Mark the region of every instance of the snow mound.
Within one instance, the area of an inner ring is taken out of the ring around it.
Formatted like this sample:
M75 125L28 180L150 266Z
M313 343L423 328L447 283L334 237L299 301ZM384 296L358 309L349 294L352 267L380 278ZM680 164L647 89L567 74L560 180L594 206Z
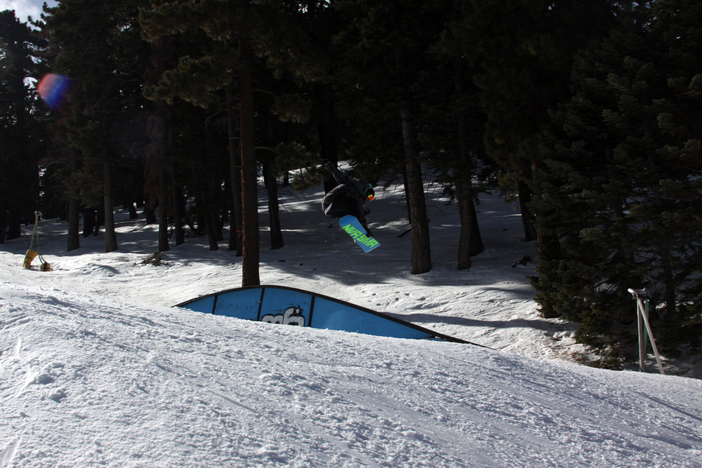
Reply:
M599 370L566 363L539 361L464 344L396 339L252 322L165 307L128 305L110 297L4 283L0 283L0 466L93 466L148 467L275 466L502 467L506 466L699 467L702 456L702 381L677 377Z

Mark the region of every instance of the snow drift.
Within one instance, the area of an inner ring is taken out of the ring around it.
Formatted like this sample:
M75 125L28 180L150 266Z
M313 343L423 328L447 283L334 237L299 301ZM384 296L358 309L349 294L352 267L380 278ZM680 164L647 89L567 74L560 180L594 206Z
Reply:
M397 339L254 322L165 307L137 307L108 298L3 283L0 287L0 372L2 412L0 419L0 466L119 466L123 467L262 466L446 466L501 467L508 466L695 467L702 458L702 382L678 377L598 370L575 365L542 362L464 344Z
M573 324L540 317L526 276L534 274L533 263L514 265L525 254L535 258L534 246L521 241L521 218L497 196L484 195L478 216L486 248L468 271L455 271L455 247L460 227L456 210L428 187L427 205L431 213L432 271L422 275L410 275L410 236L396 237L406 230L401 190L378 191L368 222L383 246L365 255L336 224L331 225L319 210L320 188L301 194L281 191L286 248L273 251L261 246L261 282L305 289L385 313L495 350L457 343L399 339L253 322L171 307L186 300L241 285L241 260L225 249L209 253L206 242L195 237L165 253L160 267L143 261L157 250L157 228L117 212L118 252L104 253L104 236L82 238L79 250L65 253L66 223L59 220L40 221L41 252L52 267L51 273L21 268L32 228L28 226L23 237L0 246L0 467L243 467L248 466L339 467L376 466L399 467L699 467L702 456L702 383L698 379L593 369L567 362L584 350L572 341ZM691 362L681 373L699 372L699 363ZM261 225L265 230L267 214L262 200Z

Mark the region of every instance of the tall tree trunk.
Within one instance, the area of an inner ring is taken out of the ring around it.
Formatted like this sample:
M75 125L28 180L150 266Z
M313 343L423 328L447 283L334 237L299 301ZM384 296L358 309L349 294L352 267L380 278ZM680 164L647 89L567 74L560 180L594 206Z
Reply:
M534 217L528 206L529 203L532 197L531 191L525 180L521 179L518 183L518 194L523 226L525 234L525 241L529 242L537 240L538 236L534 221Z
M181 187L177 183L175 172L175 167L171 158L172 175L173 179L173 185L172 189L173 195L174 217L175 231L175 245L178 246L184 244L185 236L183 225L183 220L186 216L185 211L185 206Z
M19 207L15 205L10 208L8 219L8 229L6 237L9 240L15 239L21 237L21 213Z
M149 117L147 125L147 136L151 141L147 149L147 160L157 166L158 188L159 252L169 251L168 218L169 210L173 217L175 229L176 245L184 243L184 235L182 227L182 215L176 182L173 150L172 127L173 123L171 107L164 101L155 101L154 106L154 113ZM151 65L147 70L145 77L145 85L155 85L166 70L173 66L174 56L171 38L167 37L161 37L151 41ZM145 171L147 179L152 175L152 171ZM147 224L153 221L147 217Z
M138 218L138 214L135 207L133 202L128 202L124 204L123 209L126 209L129 213L129 220L133 220Z
M466 114L463 109L459 109L458 118L459 166L454 168L455 183L461 226L458 254L458 270L470 269L472 263L470 257L479 253L483 250L473 199L472 182L472 162L470 156L467 139L467 121ZM463 94L463 78L461 57L454 60L456 94L459 99Z
M149 144L146 148L146 158L154 168L148 174L156 173L156 180L152 181L156 186L155 188L158 201L158 221L159 225L158 238L158 248L159 252L169 251L168 230L168 192L167 188L168 182L167 174L168 166L168 147L165 111L166 102L160 101L155 103L154 108L154 112L149 117L147 123L147 136L150 140Z
M79 229L80 221L80 204L77 199L72 196L69 200L68 205L68 228L67 251L71 251L80 248L80 227Z
M237 146L236 121L236 116L234 110L234 99L232 95L231 82L226 88L226 100L228 124L228 145L230 160L231 181L233 197L233 206L230 224L230 229L229 250L236 250L238 256L241 256L243 248L242 241L242 183L241 179L242 175L241 166L242 161L240 149Z
M222 233L223 224L223 220L221 215L218 211L212 210L210 213L210 217L211 217L214 230L215 239L219 242L224 240L223 231Z
M216 235L214 221L212 213L208 208L201 218L205 221L204 222L209 243L209 251L217 251L218 249L217 237Z
M275 250L284 247L284 242L280 222L278 196L277 181L274 172L270 163L263 163L264 183L266 187L268 195L269 219L270 230L271 250Z
M241 164L242 184L242 242L243 248L242 287L260 285L259 268L259 261L260 257L259 248L258 200L257 191L257 170L254 146L255 131L254 126L254 105L252 67L252 53L247 39L241 39L240 44L240 92L241 96L240 107Z
M162 159L159 163L159 186L158 190L159 202L159 233L158 237L159 241L159 252L169 251L168 228L168 208L166 182L166 174L165 161Z
M67 251L71 251L80 248L80 203L72 189L69 194L68 207L68 228ZM73 186L76 170L78 155L78 151L74 149L69 156L70 160L70 176L71 186Z
M406 162L407 184L407 197L412 229L412 274L420 274L430 271L432 267L431 260L429 230L421 168L416 151L410 123L411 115L409 108L404 105L401 109L403 140Z
M183 220L185 216L185 206L183 201L183 197L181 189L178 183L176 172L173 139L173 122L171 108L166 108L166 125L167 157L167 162L171 176L171 195L173 211L175 238L175 245L178 246L184 243L185 236L183 226Z
M407 218L410 225L412 224L412 213L410 208L411 204L410 203L409 196L410 190L408 182L407 171L403 169L402 173L403 181L403 186L405 194L406 207L407 211Z
M154 209L150 207L150 203L147 202L144 207L145 223L147 225L154 224L157 222L157 218L155 214L155 209ZM152 195L147 195L148 198Z
M471 191L468 183L464 180L460 180L460 175L455 181L458 203L459 215L461 226L458 251L458 262L457 266L458 270L463 270L468 269L472 266L471 257L471 249L473 242L472 238L473 232L473 226L475 211L473 204Z
M109 162L105 161L103 164L104 178L104 202L105 226L106 252L112 252L118 249L115 230L114 211L113 212L114 202L112 188L112 179L111 166Z
M484 251L484 246L481 235L479 227L475 205L473 199L471 199L469 206L470 215L473 220L471 224L472 228L470 251L470 256L476 256Z
M327 160L336 164L338 160L336 113L334 102L333 90L329 84L314 84L314 92L319 108L320 117L317 126L320 148L320 155L322 160ZM333 177L329 176L324 181L324 190L326 194L331 190L336 187L337 183Z

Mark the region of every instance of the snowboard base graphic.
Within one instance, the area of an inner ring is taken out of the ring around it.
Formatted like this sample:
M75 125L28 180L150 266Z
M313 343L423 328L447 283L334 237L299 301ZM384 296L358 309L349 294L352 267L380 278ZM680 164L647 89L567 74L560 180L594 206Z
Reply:
M356 217L349 215L347 215L339 219L339 223L342 229L347 232L366 253L371 251L380 246L379 242L371 237L366 236L367 232L360 223Z

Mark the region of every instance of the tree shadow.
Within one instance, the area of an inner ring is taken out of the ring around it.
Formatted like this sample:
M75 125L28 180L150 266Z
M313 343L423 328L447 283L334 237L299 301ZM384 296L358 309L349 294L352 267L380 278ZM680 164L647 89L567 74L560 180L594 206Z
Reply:
M502 320L484 320L459 317L417 313L405 314L399 314L389 313L389 314L410 322L419 324L424 323L437 323L445 325L455 325L468 327L507 328L527 328L545 331L552 331L563 328L560 324L556 324L546 319L538 319L530 320L524 319Z

